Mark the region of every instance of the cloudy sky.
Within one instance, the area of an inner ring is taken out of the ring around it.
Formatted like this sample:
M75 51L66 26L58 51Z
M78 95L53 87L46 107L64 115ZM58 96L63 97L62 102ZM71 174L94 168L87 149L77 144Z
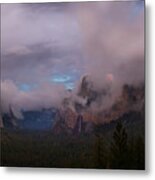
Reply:
M82 75L89 74L101 85L110 74L117 83L123 82L136 83L144 80L144 1L121 2L94 2L72 3L52 3L30 4L1 4L1 86L2 106L5 110L9 103L17 105L23 108L27 106L31 109L37 105L48 107L54 102L59 102L64 95L66 89L74 89L78 83Z

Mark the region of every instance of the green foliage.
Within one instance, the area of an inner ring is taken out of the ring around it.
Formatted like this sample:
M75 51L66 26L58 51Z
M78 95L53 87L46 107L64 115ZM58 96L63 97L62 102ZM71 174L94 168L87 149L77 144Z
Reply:
M94 142L93 137L84 136L82 135L77 137L73 137L66 135L59 136L55 136L49 132L44 134L44 132L38 133L40 132L29 132L25 133L21 132L12 132L2 131L2 140L1 144L2 146L1 150L2 154L1 163L2 166L14 166L47 167L59 167L86 168L95 168L95 152L93 148L94 146Z
M123 125L121 121L118 121L115 130L113 134L113 140L111 144L110 149L111 150L109 155L110 163L110 167L116 169L141 169L141 170L145 169L145 153L144 136L143 138L140 136L132 138L129 140L126 129Z
M117 121L119 122L117 123L116 128L113 134L113 142L111 144L111 155L112 167L115 168L128 168L127 158L126 158L128 153L127 136L127 134L125 128L123 126L121 121Z
M96 161L96 168L100 168L105 169L107 168L107 164L108 158L107 153L106 142L102 134L96 134L95 146L96 158L95 157Z
M47 167L80 168L92 168L115 169L145 169L145 149L143 131L141 131L141 135L140 137L140 130L138 134L131 133L129 127L125 126L124 127L120 120L115 127L112 129L103 130L103 127L98 127L95 134L83 134L76 136L69 135L65 134L58 135L54 135L50 132L37 132L11 131L2 129L1 134L1 166L18 166L41 167Z

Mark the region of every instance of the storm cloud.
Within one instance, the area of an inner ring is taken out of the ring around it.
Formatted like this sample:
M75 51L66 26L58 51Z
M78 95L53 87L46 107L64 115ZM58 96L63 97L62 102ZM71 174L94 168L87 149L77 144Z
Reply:
M62 100L66 95L66 89L72 89L76 91L81 77L85 74L89 74L97 88L103 88L107 82L107 79L111 79L113 83L113 92L118 92L124 83L132 84L136 84L144 82L144 1L131 1L121 2L92 2L70 3L52 3L30 4L2 4L1 7L1 86L2 111L6 111L10 104L23 109L33 109L60 105Z

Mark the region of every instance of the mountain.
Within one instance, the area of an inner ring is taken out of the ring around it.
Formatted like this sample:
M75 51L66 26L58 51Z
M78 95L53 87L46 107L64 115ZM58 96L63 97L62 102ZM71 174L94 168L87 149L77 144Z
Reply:
M21 112L23 117L22 119L17 118L12 111L8 113L6 113L2 115L3 123L5 128L15 128L22 129L39 130L50 129L52 126L54 118L55 118L56 110L55 108L48 108L50 109L45 109L29 111L23 111Z
M84 133L89 133L93 131L93 123L89 121L90 122L86 122L83 118L83 115L77 113L73 111L69 108L68 108L64 110L60 109L57 113L55 120L53 124L52 131L55 134L59 134L63 133L72 134L76 135Z
M134 85L125 84L122 86L121 93L111 102L111 84L105 84L104 88L97 89L89 76L84 76L81 81L77 94L73 94L70 92L71 96L66 97L62 102L62 106L58 108L53 108L37 110L25 111L21 111L23 118L21 119L17 117L14 112L12 107L10 106L8 113L2 114L1 126L8 128L30 129L33 130L51 130L55 134L67 133L68 134L74 134L89 133L93 132L96 126L101 126L108 123L112 125L111 122L116 121L121 118L128 114L134 114L130 112L140 113L143 118L145 115L145 88L144 84ZM130 116L126 116L126 120L128 120ZM109 104L107 107L107 102ZM134 118L136 122L136 118Z
M91 80L91 79L86 76L82 79L78 94L80 96L87 99L87 101L84 108L83 109L83 115L85 120L88 121L92 121L96 123L111 122L109 121L115 120L122 116L124 113L128 113L130 111L140 111L144 114L145 100L145 87L143 83L140 84L136 86L137 85L125 84L123 85L120 93L117 97L113 98L112 96L111 87L112 89L112 84L105 84L104 88L97 89Z
M7 113L3 113L1 116L3 127L12 128L16 128L17 126L17 120L18 118L14 115L11 105L9 107L9 112Z
M136 123L140 119L144 119L145 107L145 103L144 99L145 97L145 93L144 84L140 84L137 86L126 84L123 85L120 95L105 109L104 102L105 104L105 99L111 101L111 89L110 85L105 86L103 89L97 90L91 80L88 76L84 76L79 87L79 92L78 90L77 96L85 100L85 104L77 101L77 97L71 99L65 99L65 107L62 109L60 109L52 129L53 133L59 134L65 131L74 134L80 134L76 129L81 129L81 133L89 133L93 132L96 126L101 126L109 124L111 127L114 122L119 120L117 119L123 119L129 123L133 118ZM92 105L97 105L93 110ZM72 104L72 109L70 105L70 104ZM140 121L143 122L145 121Z
M120 121L121 121L123 125L126 129L128 134L133 137L139 135L145 135L145 117L140 113L142 112L133 111L129 111L131 112L125 113L121 116L115 120L113 120L110 122L109 122L102 124L97 124L95 127L95 133L101 133L106 134L111 132L114 131L115 128L117 123Z

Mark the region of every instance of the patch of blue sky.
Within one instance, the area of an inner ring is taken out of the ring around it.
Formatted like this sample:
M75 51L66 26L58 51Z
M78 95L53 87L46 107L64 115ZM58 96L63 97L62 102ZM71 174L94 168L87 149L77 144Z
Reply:
M71 80L71 77L68 75L63 74L65 75L63 75L59 74L61 75L57 74L59 75L53 75L51 81L58 83L63 83L67 82Z
M30 91L36 87L36 84L32 84L32 85L25 83L23 83L19 85L19 89L22 91L26 92Z
M64 85L66 89L74 89L75 85L75 84L79 78L81 76L79 75L81 74L77 73L70 72L70 74L54 74L50 77L49 81L51 82L58 83Z
M74 89L75 85L75 83L73 82L68 82L70 83L65 83L65 85L66 89L70 90Z

